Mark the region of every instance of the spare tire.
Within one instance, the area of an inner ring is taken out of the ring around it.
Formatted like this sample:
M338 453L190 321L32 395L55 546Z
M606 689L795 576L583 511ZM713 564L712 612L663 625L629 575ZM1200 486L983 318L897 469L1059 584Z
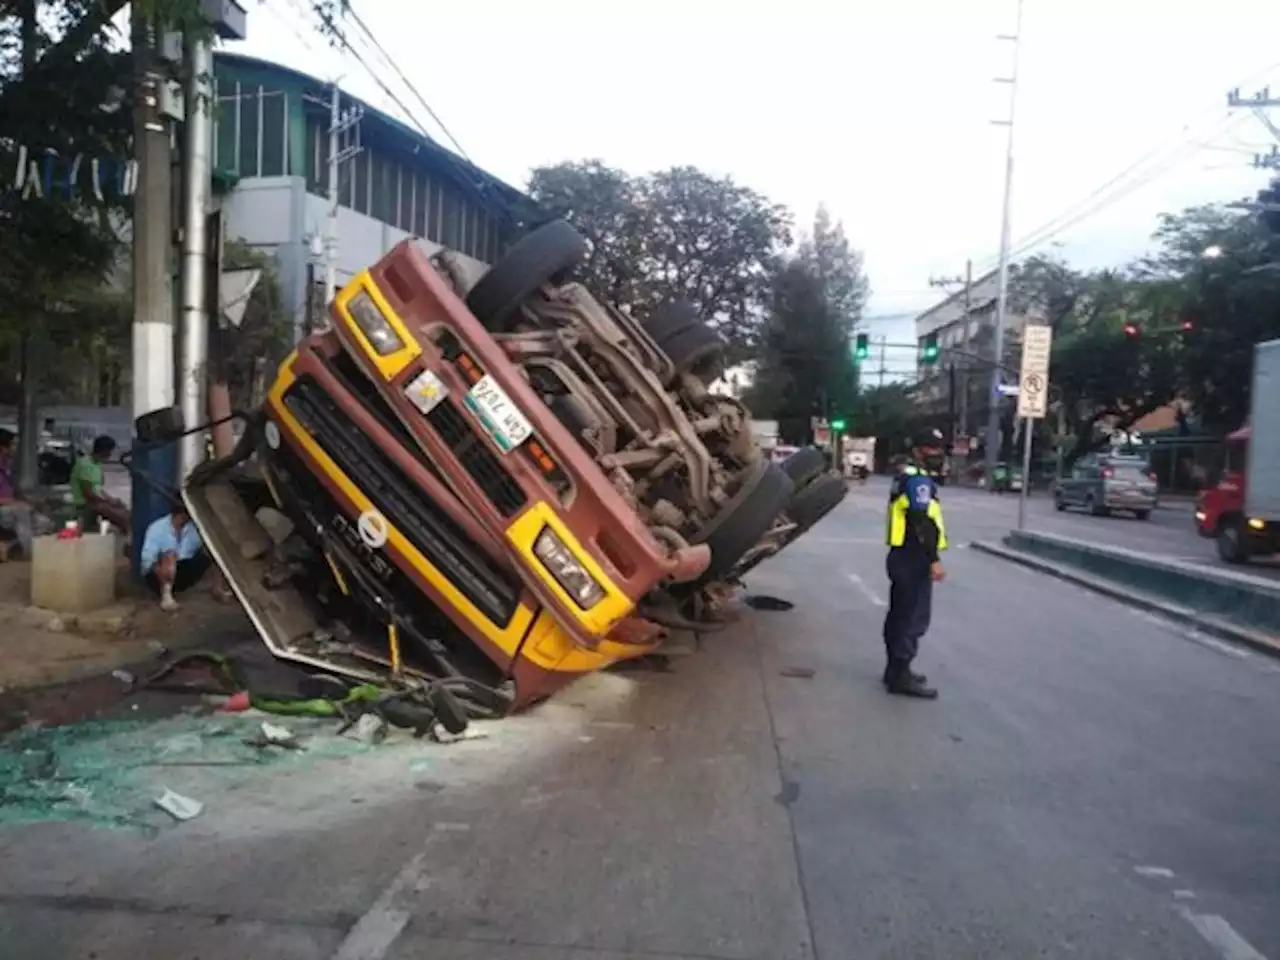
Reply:
M643 327L655 341L659 342L701 324L697 311L691 304L683 301L670 301L659 305L642 323Z
M588 252L587 242L566 220L556 220L536 229L514 244L503 258L481 277L466 297L467 306L480 322L492 332L507 332L514 326L522 304L545 285L563 281L567 274L585 258Z
M848 491L847 485L843 477L833 472L827 472L813 480L793 496L787 508L787 513L790 519L795 522L802 532L810 528L829 513L844 500Z
M807 483L828 470L827 456L822 450L811 445L798 450L781 463L782 468L792 480L797 491L804 487Z
M703 584L715 581L731 571L737 563L769 530L775 518L785 509L794 489L791 479L779 466L767 461L762 461L747 471L737 491L729 501L691 540L695 543L707 543L712 555L709 567L697 583Z
M657 345L671 360L676 378L686 374L693 374L708 385L723 371L722 360L727 343L719 333L700 320L694 306L680 301L672 301L657 308L642 324Z

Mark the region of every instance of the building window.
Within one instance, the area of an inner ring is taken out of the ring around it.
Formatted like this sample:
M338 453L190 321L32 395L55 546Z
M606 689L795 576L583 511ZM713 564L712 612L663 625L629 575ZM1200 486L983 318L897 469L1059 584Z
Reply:
M392 182L392 163L382 156L374 152L369 159L372 176L372 198L368 213L377 220L388 224L392 222L392 209L394 202Z
M224 78L217 80L217 107L214 117L214 168L220 170L233 171L237 169L238 159L238 144L237 140L238 116L237 84Z
M397 213L396 224L398 228L407 232L412 232L413 196L414 173L402 165L398 167L396 188L397 194Z
M241 86L239 92L240 114L241 115L238 171L241 177L260 177L263 122L262 108L263 100L261 87Z
M370 178L370 152L363 149L351 162L351 186L350 191L351 201L348 205L353 209L363 214L370 214L370 191L371 187Z
M445 212L445 191L440 182L433 180L431 184L431 207L427 238L436 243L443 243Z
M275 91L260 96L260 107L262 115L262 164L259 176L282 176L287 173L286 160L288 131L286 127L287 109L287 98L283 92Z
M452 190L442 190L442 219L439 242L451 249L459 250L461 212L459 199Z
M309 118L307 125L307 182L309 191L320 196L327 196L328 180L329 144L327 125L317 118Z

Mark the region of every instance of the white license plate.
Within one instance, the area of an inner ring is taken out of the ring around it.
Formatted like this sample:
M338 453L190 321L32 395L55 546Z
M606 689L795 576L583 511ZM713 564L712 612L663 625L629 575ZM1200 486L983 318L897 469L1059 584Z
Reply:
M486 375L470 389L465 398L466 405L482 422L501 450L505 453L515 449L532 434L532 426L503 390L490 375Z

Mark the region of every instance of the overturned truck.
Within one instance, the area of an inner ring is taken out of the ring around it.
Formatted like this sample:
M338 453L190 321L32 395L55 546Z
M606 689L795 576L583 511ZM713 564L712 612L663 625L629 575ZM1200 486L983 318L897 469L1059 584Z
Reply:
M233 455L197 468L184 487L184 498L207 546L273 654L356 681L443 683L477 716L492 716L535 703L581 674L660 651L670 632L703 626L747 570L784 548L841 502L846 488L819 451L807 447L779 465L760 453L742 403L708 391L723 358L723 339L686 304L668 303L641 321L568 279L587 249L571 225L558 220L528 234L472 285L449 252L430 256L418 241L405 240L341 291L330 306L331 329L304 339L281 366L262 409L252 416Z

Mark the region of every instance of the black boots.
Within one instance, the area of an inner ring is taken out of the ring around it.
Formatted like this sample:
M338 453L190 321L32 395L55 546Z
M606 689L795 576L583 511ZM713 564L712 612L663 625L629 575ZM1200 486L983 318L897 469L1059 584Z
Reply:
M885 668L883 682L888 692L892 694L923 699L935 699L939 696L937 690L927 685L927 679L924 675L915 673L906 665L899 666L891 664Z

